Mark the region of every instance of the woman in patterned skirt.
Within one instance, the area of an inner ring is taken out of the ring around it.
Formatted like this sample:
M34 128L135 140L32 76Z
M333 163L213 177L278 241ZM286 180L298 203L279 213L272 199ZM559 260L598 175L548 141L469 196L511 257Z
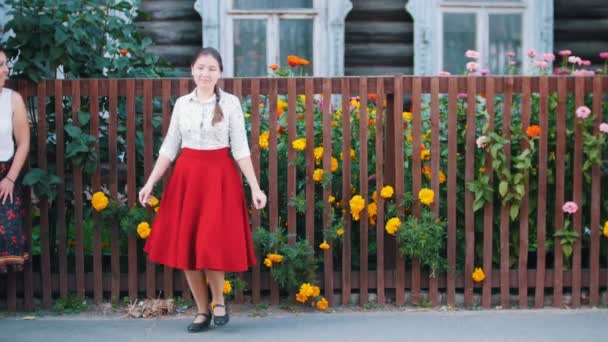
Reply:
M0 273L5 273L12 270L22 272L24 263L28 258L25 247L26 240L22 225L24 215L22 190L18 183L18 177L28 155L30 138L29 127L24 101L18 93L4 86L9 74L8 61L5 51L0 48Z

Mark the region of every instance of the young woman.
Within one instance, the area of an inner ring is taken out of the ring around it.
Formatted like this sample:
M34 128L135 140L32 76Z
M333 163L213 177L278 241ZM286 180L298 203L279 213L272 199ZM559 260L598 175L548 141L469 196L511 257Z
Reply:
M24 101L18 93L4 86L9 74L7 55L0 47L0 273L5 273L11 270L18 271L23 270L23 263L29 258L25 248L26 238L22 228L24 213L21 188L18 181L18 177L27 157L29 151L30 135L29 126Z
M188 329L191 333L208 329L212 317L215 325L225 325L229 319L223 296L224 272L243 272L256 263L242 182L236 164L245 176L250 187L254 207L259 210L266 205L266 196L260 189L251 161L242 108L238 98L218 88L217 83L222 74L223 66L220 54L214 48L203 48L195 56L191 65L191 72L197 87L189 94L181 97L176 101L167 134L160 149L158 158L149 178L139 194L139 199L143 206L148 202L154 186L180 151L170 180L163 194L161 204L145 248L151 261L184 270L188 283L196 302L198 311ZM214 308L212 313L209 308L208 285L211 289Z

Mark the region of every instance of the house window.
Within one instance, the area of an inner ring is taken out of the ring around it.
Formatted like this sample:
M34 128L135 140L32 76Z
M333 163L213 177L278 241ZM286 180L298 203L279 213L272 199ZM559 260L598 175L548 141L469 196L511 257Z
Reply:
M269 71L268 66L272 64L286 65L288 55L296 55L307 60L311 63L305 67L304 72L310 75L321 76L343 76L344 60L344 24L346 16L352 8L352 1L342 0L198 0L195 4L195 9L202 15L203 45L217 47L224 59L224 76L246 77L265 76Z
M526 55L528 50L533 49L541 53L552 52L553 34L553 0L410 0L407 7L414 19L415 50L415 74L430 75L446 70L454 74L462 74L469 59L464 56L465 50L477 50L480 54L480 69L488 69L491 74L506 74L509 60L506 54L511 51L516 53L517 66L526 74L529 70L530 64Z

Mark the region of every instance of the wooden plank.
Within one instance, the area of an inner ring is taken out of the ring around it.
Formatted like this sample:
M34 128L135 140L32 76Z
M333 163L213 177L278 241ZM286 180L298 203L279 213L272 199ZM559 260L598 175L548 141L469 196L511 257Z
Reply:
M384 163L384 125L383 127L384 119L384 78L377 78L376 99L376 123L375 127L376 139L376 144L375 148L376 156L376 189L381 189L384 185L383 167ZM384 261L384 200L381 196L377 196L378 200L377 206L376 225L376 254L377 268L376 278L377 304L385 304Z
M440 132L439 127L440 123L439 102L439 78L433 77L431 80L431 178L431 187L436 195L433 205L433 211L438 218L440 214L440 182L439 182L441 154L440 145ZM430 301L433 306L438 306L440 302L438 286L438 274L432 274L429 278L429 293Z
M421 153L422 148L421 133L421 94L422 82L421 78L417 77L413 79L412 88L412 114L413 118L412 123L411 132L413 140L412 145L412 195L417 200L421 187L422 176ZM417 258L412 258L412 277L411 300L411 305L418 305L420 298L420 284L421 278L420 260ZM415 199L412 204L412 214L419 219L421 218L421 203ZM400 123L398 126L401 132L403 126ZM401 164L397 163L398 169L402 169ZM404 122L402 117L400 122ZM402 132L399 136L403 136Z
M58 259L59 267L59 293L61 298L67 298L68 292L68 287L67 276L68 272L67 249L67 234L65 218L66 218L65 193L65 150L64 127L63 98L63 91L61 81L55 79L54 83L55 93L55 122L56 144L56 174L63 181L57 186L56 211L56 222Z
M324 149L323 158L323 168L326 175L331 173L332 141L332 119L333 114L330 107L332 91L331 84L331 79L324 79L323 86L323 104L322 109L323 121L323 145ZM334 287L333 280L333 265L332 248L323 251L324 261L324 287L323 289L325 297L328 301L330 306L334 306L334 300L333 291ZM323 214L323 228L328 230L331 225L330 215L331 215L331 204L328 200L331 193L331 181L329 181L323 189L323 201L324 205Z
M510 254L509 249L510 244L509 239L509 228L510 220L509 213L510 205L501 205L500 220L500 280L501 307L506 308L510 308L509 269ZM510 130L512 111L512 101L514 78L510 76L505 78L504 90L503 120L502 124L503 130L503 137L509 141L511 135ZM509 144L505 145L506 163L506 167L510 167L511 153L511 149Z
M539 121L541 132L538 148L539 154L538 177L537 216L537 256L536 267L537 271L535 293L535 308L540 308L544 307L544 285L546 262L546 235L547 205L547 183L548 137L549 124L548 121L549 114L548 109L549 91L548 93L549 83L548 77L541 77L540 82Z
M161 104L162 112L162 136L165 137L170 124L171 112L171 80L163 79L162 82L162 106ZM165 298L174 298L174 273L173 268L165 265L163 268L163 280L164 294ZM171 168L168 168L163 178L164 190L167 187L171 173Z
M74 217L75 239L75 248L76 294L80 300L84 300L85 296L85 271L84 248L83 217L83 191L82 166L74 166L73 176L74 200ZM71 93L72 99L72 118L75 126L80 126L78 115L81 106L80 87L81 83L80 80L73 80Z
M447 199L448 207L447 214L448 218L447 237L447 256L448 264L446 293L448 306L456 306L455 294L456 290L455 286L456 266L456 239L457 217L457 191L456 176L458 167L456 158L458 141L457 122L457 79L450 76L448 86L448 146Z
M483 268L486 278L482 286L482 307L488 310L491 306L493 262L492 258L493 254L493 224L494 214L493 201L485 202L484 209L483 254ZM495 78L490 77L486 79L486 109L489 115L488 122L488 131L485 135L494 131L495 111ZM485 175L489 177L489 184L493 187L493 181L492 158L490 153L486 151Z
M306 142L307 140L306 155L306 181L305 188L307 209L305 215L305 221L306 239L311 246L314 246L314 230L315 208L315 186L313 178L314 168L315 170L314 141L314 101L313 84L312 79L305 79L305 112Z
M109 80L109 107L108 146L109 168L110 194L114 199L118 199L118 153L117 149L118 131L118 80ZM119 223L117 220L111 228L111 240L110 244L111 252L111 271L112 275L111 296L111 300L113 304L118 304L120 297L120 240L121 240Z
M601 197L601 172L600 165L595 164L592 168L591 195L591 236L589 261L590 273L590 305L595 306L599 305L599 282L600 260L600 230L601 225L600 221L601 207L600 203ZM603 134L599 132L599 127L602 122L603 113L602 108L602 100L603 92L601 83L602 79L596 76L593 80L593 107L592 112L595 116L594 135Z
M467 189L465 192L465 242L466 246L465 259L465 276L464 303L467 308L473 306L473 282L471 276L473 272L475 263L475 214L473 210L473 204L474 196L473 192ZM476 121L476 97L477 93L475 77L469 76L467 79L467 102L466 137L465 184L467 184L475 179L475 159Z
M395 76L393 80L395 91L393 105L393 124L392 128L394 136L394 174L395 200L398 205L398 211L400 219L403 220L404 209L402 204L403 200L403 196L405 189L403 164L404 166L403 135L402 117L403 107L403 90L404 80L402 76ZM396 269L396 305L405 305L405 259L395 247Z
M525 179L525 186L526 192L520 206L519 249L518 262L519 266L518 279L518 285L519 308L528 308L528 282L527 275L528 253L529 209L529 179ZM522 129L525 133L530 124L531 108L531 99L530 78L523 78L522 83L522 118L521 116ZM528 148L528 142L524 140L521 143L521 150Z
M277 123L278 119L277 108L277 79L270 79L269 110L269 137L269 171L268 175L269 193L269 219L270 231L273 232L277 230L279 226L278 182L275 181L278 179L278 165L277 156L278 158L277 145L278 140L277 133ZM271 281L271 304L279 304L279 289L277 284L275 281Z
M343 142L342 146L343 162L342 195L342 206L346 211L344 215L344 230L342 250L342 304L345 305L349 303L351 291L351 240L352 236L351 217L348 204L351 198L351 164L352 162L350 154L351 145L350 112L350 85L348 79L342 78L341 86L342 106L342 136Z
M32 253L32 213L31 192L27 191L24 194L25 217L24 222L24 233L26 237L25 251L30 255L30 260L24 264L23 279L23 311L34 311L34 306L33 299L34 295L33 286L34 288L33 280ZM27 106L30 102L30 96L36 91L34 90L31 82L23 80L19 80L18 85L22 96ZM24 168L23 173L27 172L28 164L26 161Z
M564 219L562 208L565 198L565 170L566 148L566 131L567 79L563 78L557 78L558 97L558 104L556 118L556 140L557 138L555 156L556 159L555 194L554 220L556 229L560 229L563 227ZM563 303L563 252L561 247L559 238L555 238L554 245L559 247L554 248L554 264L553 305L556 307L561 307Z
M288 150L287 177L287 202L296 197L296 170L297 172L296 165L297 152L291 145L293 141L297 139L296 115L297 95L295 90L296 86L296 79L291 77L288 81L288 120L287 124L289 146ZM289 239L289 244L293 245L296 241L297 214L295 206L288 206L288 216L287 221L288 229L288 234L292 235ZM314 145L314 139L311 141L306 140L306 148L311 147L308 145Z
M51 267L49 217L49 202L47 197L42 197L39 199L40 221L40 226L41 268L42 282L47 285L42 288L42 303L43 307L47 308L51 306L52 297L51 288ZM40 82L38 85L37 97L38 95L38 115L37 119L38 145L38 160L37 158L38 167L44 170L47 170L47 150L46 145L47 137L46 104L47 102L46 89L47 82Z
M582 257L582 226L583 204L583 176L581 171L583 164L583 139L582 128L577 117L575 127L573 167L573 200L578 206L578 210L572 216L572 223L575 230L581 238L576 239L573 247L572 262L572 307L577 308L581 305L581 280L582 275L581 271ZM585 93L584 78L578 77L575 80L575 110L581 106L585 105L584 100Z
M94 277L93 290L93 300L95 304L101 304L103 300L103 290L102 275L103 271L102 262L102 228L99 222L99 216L95 214L94 219L95 220L93 238L93 273ZM89 80L89 88L90 92L89 96L90 134L96 138L96 150L99 157L99 98L98 92L99 80ZM99 164L100 160L98 160L98 164L92 178L92 191L93 193L101 190L100 177L100 168Z
M177 96L183 96L189 94L193 83L193 80L190 78L187 79L180 79L178 88L179 90ZM180 272L181 276L179 277L181 285L183 289L182 296L184 300L189 301L192 299L192 294L189 288L186 284L187 284L187 280L184 272Z
M239 98L240 103L242 103L242 79L235 79L233 83L233 86L232 93ZM235 302L240 304L244 303L244 296L243 291L241 288L240 290L234 292ZM244 273L240 272L236 274L237 278L242 281L243 279L243 274Z
M127 159L127 193L129 205L138 205L137 200L136 175L137 162L136 143L136 121L135 102L136 98L135 91L135 80L131 79L126 81L126 100L127 128L126 135L127 149L126 153ZM131 233L128 238L128 287L129 297L132 302L136 300L138 296L138 273L137 260L138 256L137 237L135 233Z
M144 179L148 179L152 171L154 162L153 149L153 142L154 128L152 124L153 114L153 87L152 80L146 78L143 82L143 126L144 148ZM148 299L156 298L156 279L156 265L146 258L146 295Z
M253 143L251 144L252 162L254 169L256 175L260 175L260 152L259 139L260 134L259 95L259 81L255 79L252 83L251 94L251 140ZM251 282L252 300L254 304L261 302L261 296L260 273L261 275L260 262L261 256L257 252L257 263L253 266L252 271ZM254 210L252 216L252 230L255 232L260 226L261 223L260 210Z
M360 145L359 157L360 173L359 178L360 194L368 206L369 203L368 192L368 181L369 177L368 168L368 139L369 141L368 126L367 95L368 91L367 83L368 78L362 77L359 84L360 103L359 114L359 147ZM369 239L368 235L369 221L367 210L363 210L360 217L359 232L360 237L359 246L360 267L359 278L360 287L359 296L359 304L364 306L368 301L368 264L369 256L368 247Z

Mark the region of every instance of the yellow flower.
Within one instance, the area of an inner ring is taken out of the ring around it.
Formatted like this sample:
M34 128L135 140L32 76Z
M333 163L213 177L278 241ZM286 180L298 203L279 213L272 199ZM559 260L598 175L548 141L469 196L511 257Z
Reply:
M148 204L153 208L158 206L159 204L159 199L154 196L150 196L149 199Z
M301 293L297 293L299 294L296 294L296 299L298 302L305 303L308 299L309 298L305 295Z
M283 260L284 256L279 254L276 254L270 253L266 255L266 258L270 260L271 262L275 263L279 263Z
M272 266L272 262L269 258L265 258L264 261L264 265L268 267L269 268L273 267Z
M431 137L431 131L429 130L423 135L422 139L426 141L430 139L429 138Z
M407 122L412 121L413 116L411 112L408 112L406 111L402 113L403 120L407 121L409 121Z
M447 178L443 171L440 170L439 173L439 183L441 184L445 183L445 182Z
M485 278L485 274L482 269L483 268L477 267L479 268L475 268L474 272L472 273L472 277L473 281L478 283L483 281Z
M314 291L313 286L312 284L308 283L303 283L300 287L299 293L300 293L308 297L312 296Z
M269 145L269 133L268 131L264 131L259 137L259 145L261 149L268 149Z
M397 217L394 217L390 219L386 222L385 229L386 230L388 234L395 235L401 224L401 220Z
M328 203L334 203L335 201L335 197L331 195L328 197Z
M361 108L360 107L360 103L359 100L355 99L353 99L350 101L351 107L353 107L357 109Z
M413 141L413 137L410 133L406 138L408 142L412 142Z
M360 219L360 213L365 207L365 200L359 195L354 195L349 202L350 206L351 214L354 220L357 221Z
M382 198L387 199L392 197L394 193L394 189L389 185L382 187L380 194Z
M430 150L424 149L422 151L421 149L420 156L421 160L424 161L430 160L431 154Z
M430 189L426 188L424 188L419 191L418 197L421 203L422 203L428 206L432 205L434 201L434 191Z
M479 170L480 173L484 173L486 169L484 168L486 167L480 167Z
M306 96L304 95L298 95L298 97L301 101L305 101L306 100Z
M343 228L339 228L336 232L336 233L338 236L342 236L344 234L344 230Z
M95 193L94 193L91 200L92 205L97 212L99 212L103 210L107 207L109 203L109 199L107 197L103 192L99 191Z
M320 295L320 288L317 286L313 286L313 290L312 295L314 297L316 297Z
M369 217L370 224L374 225L376 223L377 209L377 204L374 202L373 202L369 204L367 209L368 211L368 219Z
M251 115L250 113L245 113L244 115L245 119L249 119Z
M329 306L328 302L325 298L321 298L316 304L317 309L320 310L326 310Z
M321 182L323 179L324 174L324 170L322 169L315 169L313 175L313 180L317 182Z
M319 246L320 249L324 250L328 250L330 247L331 246L327 243L328 242L324 240Z
M288 108L288 103L279 98L277 100L277 113L279 116L283 114L285 110L289 109Z
M374 203L375 201L377 204L377 191L375 191L372 193L372 197Z
M332 127L337 127L339 126L339 122L335 120L333 120L332 123Z
M332 173L338 170L339 167L337 159L333 157L331 157L331 171Z
M608 221L605 221L603 229L603 235L608 238Z
M155 207L154 210L155 213L158 213L159 211L159 207Z
M323 156L324 148L321 146L314 148L314 151L315 161L317 165L320 164L321 161Z
M305 150L306 146L306 139L304 138L300 138L298 139L297 139L292 142L292 146L295 150L300 151L301 151Z
M232 288L231 283L227 280L224 281L223 293L226 294L230 294L232 290Z
M138 224L137 228L137 232L140 237L140 238L145 239L149 236L151 231L150 226L148 222L142 222Z

